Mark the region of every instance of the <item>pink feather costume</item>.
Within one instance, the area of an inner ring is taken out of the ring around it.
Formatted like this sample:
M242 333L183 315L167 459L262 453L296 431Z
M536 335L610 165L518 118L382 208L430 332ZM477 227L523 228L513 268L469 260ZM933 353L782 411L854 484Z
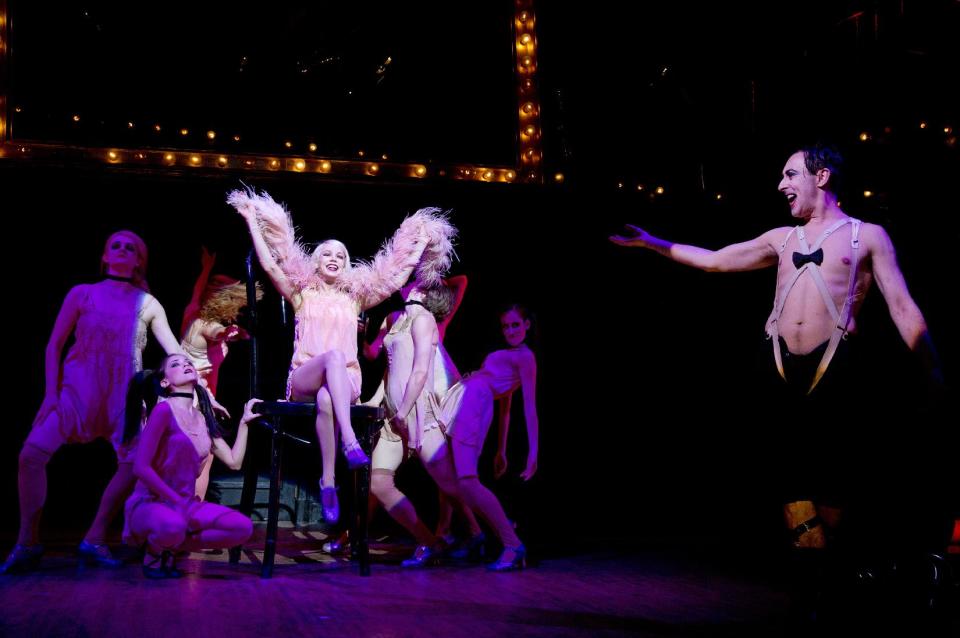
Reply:
M439 208L424 208L407 217L391 239L387 241L370 262L348 266L334 286L326 286L317 272L317 260L306 252L296 235L289 212L264 192L258 193L252 190L235 190L228 195L227 202L237 209L252 203L261 233L275 260L302 300L295 314L294 351L288 375L287 398L291 398L290 379L294 371L312 358L332 350L339 350L344 356L355 401L359 396L361 387L361 370L358 362L357 327L359 312L379 304L404 285L411 269L415 267L418 280L428 284L438 283L450 265L456 231Z

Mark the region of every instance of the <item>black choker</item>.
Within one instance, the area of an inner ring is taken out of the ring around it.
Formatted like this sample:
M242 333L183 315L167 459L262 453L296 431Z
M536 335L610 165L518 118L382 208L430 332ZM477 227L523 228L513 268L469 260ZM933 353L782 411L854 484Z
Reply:
M422 302L415 300L408 300L404 302L405 307L406 306L413 305L417 305L425 308L425 306Z
M128 283L132 283L133 279L132 277L123 277L115 275L109 274L105 274L103 278L116 281L120 281Z
M172 392L167 395L167 398L179 397L186 398L191 398L191 400L195 396L193 392Z

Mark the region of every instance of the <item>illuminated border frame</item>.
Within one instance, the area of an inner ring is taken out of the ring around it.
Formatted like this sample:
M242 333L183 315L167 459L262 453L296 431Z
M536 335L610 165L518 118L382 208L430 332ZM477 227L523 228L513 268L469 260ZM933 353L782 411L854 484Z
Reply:
M517 152L514 166L482 164L424 164L372 159L351 159L298 155L227 153L169 148L100 147L51 143L35 140L18 140L11 135L10 101L7 94L8 80L10 23L7 0L0 0L0 156L7 161L48 162L94 165L106 164L144 172L201 169L238 172L286 172L312 174L333 178L354 179L420 180L426 178L497 183L543 183L541 110L537 77L537 52L536 19L532 0L515 0L512 26L514 45L514 68L517 116L516 125Z

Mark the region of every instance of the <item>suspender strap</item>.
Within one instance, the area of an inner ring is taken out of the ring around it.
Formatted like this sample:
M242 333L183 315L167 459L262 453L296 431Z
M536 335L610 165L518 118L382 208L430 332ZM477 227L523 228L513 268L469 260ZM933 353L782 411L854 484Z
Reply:
M824 374L837 349L840 339L845 336L851 313L859 260L859 232L861 221L851 218L847 218L836 222L823 232L811 248L807 243L803 227L797 227L788 234L780 248L780 261L789 236L796 230L800 248L806 254L816 251L831 234L848 223L852 224L851 243L851 265L848 284L848 291L841 308L837 308L820 271L820 267L810 262L804 264L796 271L787 284L777 290L770 335L777 369L782 378L786 379L783 367L778 324L786 299L796 282L803 273L808 271L819 291L826 307L835 323L835 327L808 392L812 391Z
M781 294L779 288L775 293L773 319L771 327L772 331L770 335L773 343L773 347L774 357L777 369L781 377L785 379L779 342L778 320L782 309L782 305L780 301ZM778 260L782 260L782 256L789 238L801 227L792 227L785 237L778 250ZM790 282L789 286L783 289L789 290L795 282L795 278Z
M782 254L790 237L796 232L799 227L793 227L788 233L785 237L779 248L778 253Z
M859 232L861 221L851 218L852 229L851 234L851 263L847 294L839 314L839 320L836 324L827 347L824 353L808 392L812 392L824 374L838 347L840 340L846 336L849 322L852 312L852 305L856 284L856 278L859 262ZM818 270L816 279L822 282L822 278Z

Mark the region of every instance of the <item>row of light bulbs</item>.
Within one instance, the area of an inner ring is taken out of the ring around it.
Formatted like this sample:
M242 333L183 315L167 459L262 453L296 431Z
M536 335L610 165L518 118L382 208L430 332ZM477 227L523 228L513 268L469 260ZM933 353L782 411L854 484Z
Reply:
M947 139L948 144L952 146L956 143L953 136L954 128L948 124L942 125L942 132L949 137ZM860 142L868 142L874 139L874 135L870 131L863 130L857 136ZM663 195L666 187L658 186L648 192L652 200L655 195ZM879 194L871 189L866 189L862 191L862 198L869 199ZM925 130L934 128L935 127L925 120L920 120L917 128ZM632 188L639 192L649 191L644 183L637 183ZM623 180L616 182L616 188L619 190L630 188ZM718 201L724 200L724 195L718 192L711 197ZM887 126L882 130L886 134L892 133L892 127ZM557 180L562 182L562 176Z
M660 195L664 195L666 191L665 187L659 186L648 190L644 184L637 184L634 188L638 193L647 192L652 200ZM721 201L725 199L725 195L721 192L716 192L711 195L711 199L717 201ZM867 189L862 192L863 198L868 199L874 197L877 193L871 190ZM623 190L627 187L625 183L621 181L616 184L617 190ZM558 181L563 181L562 178Z
M305 158L282 158L265 156L231 155L204 152L116 149L88 149L88 156L100 159L109 164L135 166L158 165L168 167L206 168L251 170L284 171L306 173L377 176L383 174L391 176L421 179L431 175L456 180L509 183L517 182L518 173L515 169L506 167L467 166L432 167L422 164L382 163L374 161L340 160ZM21 157L63 154L62 148L56 145L38 144L0 145L0 157L7 156L10 149ZM558 173L555 181L562 182L563 176Z
M363 162L344 160L262 157L254 159L247 155L241 157L206 152L170 151L118 149L111 149L103 152L102 158L111 164L121 164L127 162L143 163L147 160L166 166L181 166L281 170L304 172L331 173L336 166L343 166L351 173L362 173L373 177L380 173L380 165L377 160L369 159ZM488 182L516 182L518 173L515 169L498 167L455 166L450 171L440 168L433 171L437 176ZM418 178L426 177L430 171L425 164L406 164L394 163L394 167L403 167L398 171L393 169L392 174ZM539 161L538 149L528 146L522 155L532 161ZM532 124L527 124L522 133L530 138L536 136L536 127ZM204 135L211 141L217 139L217 132L209 129ZM69 116L72 121L79 123L82 119L81 115L76 113ZM311 142L305 147L311 152L317 152L317 144ZM27 146L18 146L21 155L26 155L31 149ZM364 158L370 154L362 149L357 151L357 157ZM558 184L565 178L560 172L553 176ZM183 136L190 135L190 129L182 128L178 132ZM283 143L285 148L292 149L295 144L288 140ZM152 128L158 132L165 128L160 124L153 124ZM379 156L385 163L390 158L385 152ZM127 126L131 129L137 127L134 121L128 121ZM241 139L238 134L232 137L237 143ZM525 106L528 113L532 108L532 103ZM22 112L22 107L17 107L15 112ZM47 145L34 145L38 149Z
M539 143L540 136L536 121L538 117L538 108L536 102L529 100L524 100L520 106L521 132L521 164L537 165L542 158L542 154ZM211 141L215 141L219 135L213 130L206 130L205 137ZM311 142L306 145L306 149L312 153L318 151L318 144ZM521 83L521 87L532 87L532 79L525 77ZM291 151L294 147L294 143L286 139L283 143L283 147ZM181 136L186 137L190 135L190 129L184 127L178 130ZM74 114L69 118L75 123L79 123L83 120L80 114ZM152 128L158 133L165 129L162 124L153 124ZM132 121L127 121L127 129L134 129L137 125ZM362 149L357 151L357 156L363 158L368 154ZM241 135L232 135L233 142L241 142ZM386 162L389 158L389 154L383 153L380 158ZM17 113L22 112L22 107L15 107ZM556 181L562 181L563 177L554 176Z
M518 111L520 151L520 168L526 181L542 182L539 170L542 158L540 115L540 109L537 97L536 84L537 59L536 48L535 17L532 0L516 0L515 6L516 10L514 24L517 88L519 107ZM560 184L563 180L563 175L557 172L554 176L554 181Z
M206 130L205 137L211 141L215 141L218 136L217 132L213 130ZM318 145L313 142L306 144L306 149L312 153L318 151ZM179 134L184 137L189 136L191 131L187 128L179 128ZM158 123L152 125L152 129L159 134L165 127ZM293 149L294 143L288 139L283 142L284 149ZM73 114L70 119L75 123L79 123L82 119L79 114ZM137 126L135 122L131 121L127 121L127 128L132 130ZM242 138L238 133L232 136L233 142L240 142ZM366 152L362 149L357 152L358 157L366 157ZM384 161L388 160L388 154L384 153L381 156ZM23 108L20 107L16 107L14 112L21 113Z
M873 140L875 135L868 131L865 130L859 133L858 138L861 142L867 142ZM924 120L918 122L918 128L922 130L931 130L937 127ZM942 126L942 132L946 135L952 135L954 131L953 127L947 124ZM886 126L883 130L884 134L892 134L892 127Z

